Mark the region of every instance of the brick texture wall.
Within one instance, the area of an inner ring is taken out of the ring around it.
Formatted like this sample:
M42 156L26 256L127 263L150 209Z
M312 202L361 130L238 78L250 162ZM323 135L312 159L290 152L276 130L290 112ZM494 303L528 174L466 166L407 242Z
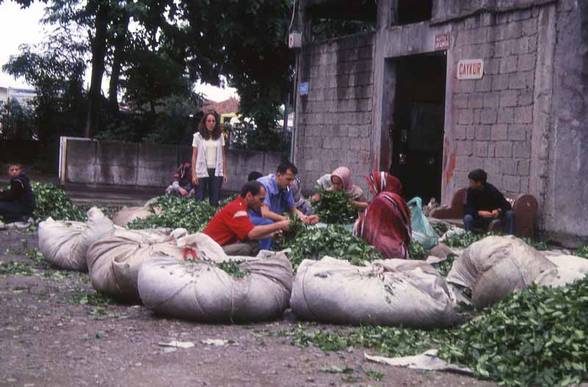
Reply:
M455 60L454 67L459 59L484 59L484 77L479 80L457 80L453 73L449 81L454 82L453 97L453 127L445 130L453 130L453 148L456 158L454 187L467 185L467 171L476 168L483 168L489 173L489 181L505 192L511 195L528 192L531 156L531 137L533 121L534 85L537 50L538 8L521 11L495 14L486 13L471 17L453 25L454 51L452 56Z
M373 75L373 34L363 34L357 36L341 38L323 43L305 46L300 56L299 83L308 82L309 88L307 96L298 96L296 116L296 145L294 161L299 169L305 191L311 190L317 178L341 165L348 166L353 171L355 183L365 188L363 176L368 173L371 154Z

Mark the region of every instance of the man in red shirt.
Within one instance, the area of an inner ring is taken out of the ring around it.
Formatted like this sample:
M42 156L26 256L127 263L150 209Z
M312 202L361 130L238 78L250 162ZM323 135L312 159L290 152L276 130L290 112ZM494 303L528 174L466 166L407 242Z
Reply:
M220 210L216 214L209 222L203 232L209 236L222 246L226 253L230 255L253 255L257 247L257 243L242 243L249 241L263 239L278 231L287 230L289 226L289 220L280 221L267 225L260 225L256 226L252 224L247 211L250 209L258 211L262 207L266 195L266 191L262 184L257 181L250 181L243 186L240 196L233 200Z

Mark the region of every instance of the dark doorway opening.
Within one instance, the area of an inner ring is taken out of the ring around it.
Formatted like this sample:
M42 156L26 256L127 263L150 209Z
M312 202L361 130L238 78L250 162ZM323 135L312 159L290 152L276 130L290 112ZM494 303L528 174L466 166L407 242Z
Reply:
M393 121L390 136L392 140L392 158L391 173L399 177L404 187L404 197L409 198L420 196L425 204L433 197L440 201L442 170L445 97L446 75L446 57L444 53L434 53L405 57L394 59L396 84L394 96Z
M430 20L432 17L432 9L433 7L432 0L397 0L397 7L396 11L397 19L396 25L405 25Z

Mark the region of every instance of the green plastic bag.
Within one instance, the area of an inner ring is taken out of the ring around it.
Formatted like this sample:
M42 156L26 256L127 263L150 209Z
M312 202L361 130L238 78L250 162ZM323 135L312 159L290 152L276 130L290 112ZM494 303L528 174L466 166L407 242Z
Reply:
M412 238L421 244L422 244L425 249L430 249L438 244L438 237L435 231L424 214L422 208L422 199L419 197L415 197L407 203L411 211L411 218Z

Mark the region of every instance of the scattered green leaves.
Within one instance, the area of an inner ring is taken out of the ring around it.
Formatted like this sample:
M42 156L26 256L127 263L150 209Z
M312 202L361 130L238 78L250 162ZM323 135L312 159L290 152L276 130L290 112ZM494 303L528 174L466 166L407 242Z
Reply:
M444 242L447 246L452 247L463 248L467 247L476 242L489 236L496 235L492 233L486 233L482 234L474 233L467 231L465 233L453 235L449 236Z
M34 270L32 266L28 262L12 261L4 261L0 263L0 275L15 275L30 276L34 274Z
M354 207L352 206L345 192L343 191L333 191L321 190L319 193L321 199L313 204L316 213L320 216L321 222L331 224L346 224L353 223L357 217L359 211Z
M574 255L586 258L588 258L588 245L587 245L577 249L574 254Z
M231 261L227 261L221 262L216 264L218 268L219 268L235 278L242 278L249 274L249 271L241 269L240 265L244 261L233 260L229 260Z
M39 221L51 217L56 220L85 221L86 217L82 210L72 202L63 190L51 184L39 182L32 182L32 189L35 195L36 206L32 216Z
M106 305L115 304L116 302L108 296L102 293L98 292L87 292L83 290L78 290L72 294L71 299L71 303L75 304L97 306L102 306Z
M381 255L374 247L355 237L347 230L343 226L337 225L329 225L328 227L322 228L308 228L297 236L294 240L287 242L284 247L292 249L289 256L293 266L296 267L305 259L312 259L317 260L327 255L347 260L354 264L358 265L378 259L382 259Z
M368 377L373 380L378 381L382 381L384 377L384 375L383 373L376 370L366 369L365 372Z
M145 219L136 219L127 226L131 229L144 229L165 227L172 228L184 228L191 232L195 232L202 231L210 219L215 213L218 208L211 206L207 201L197 201L192 198L182 198L168 195L158 197L151 207L160 209L160 214L153 215Z

